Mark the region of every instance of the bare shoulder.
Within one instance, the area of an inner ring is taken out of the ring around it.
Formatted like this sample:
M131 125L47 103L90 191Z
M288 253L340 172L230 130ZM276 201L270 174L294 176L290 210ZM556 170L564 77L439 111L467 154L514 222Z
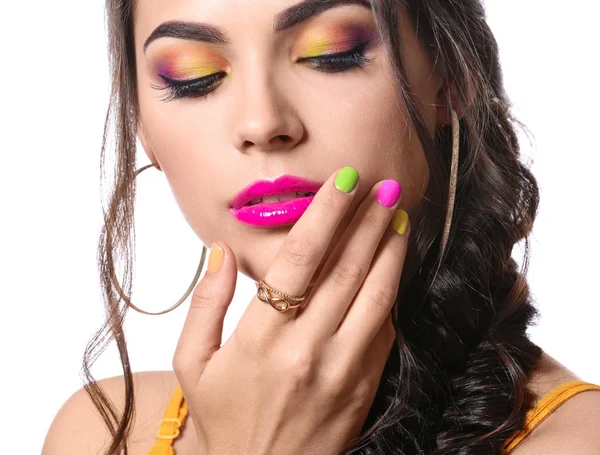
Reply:
M511 455L530 455L542 453L550 455L562 455L573 454L590 455L600 453L600 391L590 391L579 392L564 402L532 431L511 453ZM553 388L568 381L577 380L584 380L545 353L531 387L538 399Z
M512 451L510 455L535 455L543 453L549 455L568 455L572 454L585 455L595 455L600 453L600 391L586 391L573 396L558 408Z
M81 388L71 395L58 411L49 429L43 446L42 455L95 455L108 448L111 439L110 434L101 416L85 390ZM169 401L177 385L176 377L172 371L147 371L133 373L135 396L135 413L128 442L131 455L146 455L156 441L156 433ZM125 385L123 375L98 380L98 384L112 402L118 415L123 412L125 401ZM195 436L184 430L176 442L178 453L192 453L185 449L194 443Z

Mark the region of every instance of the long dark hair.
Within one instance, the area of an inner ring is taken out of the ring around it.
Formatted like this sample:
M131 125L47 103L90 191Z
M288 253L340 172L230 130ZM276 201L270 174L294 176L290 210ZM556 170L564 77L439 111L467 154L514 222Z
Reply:
M524 127L511 115L509 100L504 90L496 40L486 22L485 11L479 0L372 0L373 12L382 41L393 65L393 75L424 150L430 171L430 184L414 220L407 261L417 265L403 274L393 316L399 342L392 348L378 390L360 437L350 443L343 454L500 454L507 438L523 426L525 415L535 400L526 387L543 350L528 339L526 330L540 314L533 305L526 280L529 252L528 238L537 212L540 197L536 180L521 160L515 127ZM112 442L104 455L128 454L126 442L134 415L134 388L122 323L128 308L117 295L111 279L118 258L126 265L120 285L128 297L131 291L132 245L138 111L133 30L134 0L106 0L112 87L101 153L102 179L105 180L107 137L112 126L115 136L114 172L104 226L98 243L98 264L108 318L86 347L82 368L88 382L84 386L111 432ZM460 121L460 160L453 224L445 254L439 254L448 193L452 145L451 128L438 129L433 137L429 132L408 83L398 30L402 8L407 12L421 41L448 87L454 86L465 111ZM114 337L120 355L125 381L125 408L119 416L90 373L90 367ZM521 271L511 256L513 245L524 242L524 259Z

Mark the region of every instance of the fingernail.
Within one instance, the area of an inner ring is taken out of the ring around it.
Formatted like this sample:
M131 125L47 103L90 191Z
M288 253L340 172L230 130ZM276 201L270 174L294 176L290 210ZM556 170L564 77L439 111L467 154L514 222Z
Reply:
M409 219L407 212L401 209L397 209L394 214L391 223L392 228L401 235L404 235L406 232L408 227Z
M221 266L223 262L224 255L224 251L222 247L217 244L218 243L213 242L211 247L211 251L209 257L208 267L208 271L213 273L219 271Z
M401 192L401 187L399 183L392 179L383 181L377 192L377 198L380 203L388 208L394 206L399 199Z
M340 190L349 193L353 190L356 185L358 181L359 177L358 171L354 168L350 166L346 166L340 171L336 177L335 182L335 186Z

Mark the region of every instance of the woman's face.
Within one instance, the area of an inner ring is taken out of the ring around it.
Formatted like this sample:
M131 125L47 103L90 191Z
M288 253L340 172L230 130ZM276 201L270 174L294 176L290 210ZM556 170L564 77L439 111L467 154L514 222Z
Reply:
M163 170L184 217L203 242L209 246L215 239L227 243L235 252L240 272L256 280L265 275L276 253L293 224L267 228L248 225L237 220L230 212L230 204L239 191L258 179L272 180L286 173L322 183L336 170L350 164L360 172L360 187L346 218L338 227L325 258L338 241L359 205L374 184L383 179L396 179L403 187L401 207L413 215L421 201L429 179L428 167L414 128L399 97L382 44L378 39L372 14L366 2L344 1L284 30L275 32L276 17L288 8L307 3L321 4L326 2L290 0L138 0L135 13L135 44L140 115L139 136L147 156ZM419 99L429 129L433 133L436 123L445 120L440 88L442 80L433 72L429 57L418 42L411 22L402 14L401 33L410 84ZM187 97L164 100L175 95L161 76L178 81L188 81L215 74L216 88L205 97ZM369 61L363 67L339 68L330 73L333 62L321 69L309 58L358 49ZM191 22L174 37L163 32L145 46L147 39L158 26L167 21ZM221 33L202 33L193 27L200 23L220 29ZM202 42L201 37L224 38L228 43Z

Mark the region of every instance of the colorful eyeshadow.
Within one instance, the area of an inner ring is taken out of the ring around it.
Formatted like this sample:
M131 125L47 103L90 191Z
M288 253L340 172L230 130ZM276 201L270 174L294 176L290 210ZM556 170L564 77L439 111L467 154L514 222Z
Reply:
M357 25L340 25L331 27L325 27L315 30L311 30L301 37L297 49L297 53L298 57L305 58L328 54L340 53L349 51L361 44L367 41L372 41L375 35L373 30Z
M190 80L211 75L226 70L227 64L225 60L206 49L199 47L192 50L183 48L168 49L156 59L155 68L155 73L171 79L180 80Z

